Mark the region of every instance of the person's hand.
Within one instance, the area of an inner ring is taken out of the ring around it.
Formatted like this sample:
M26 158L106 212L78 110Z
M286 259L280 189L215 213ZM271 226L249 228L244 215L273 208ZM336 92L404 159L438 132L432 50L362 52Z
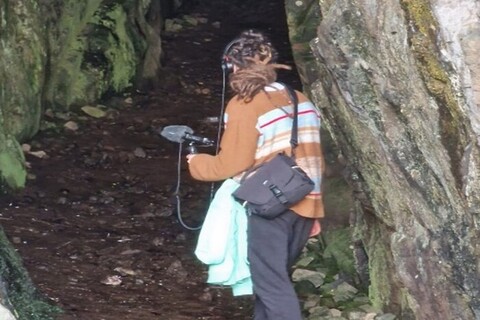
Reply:
M197 155L195 154L189 154L185 157L187 158L187 163L190 163L191 159L192 159Z

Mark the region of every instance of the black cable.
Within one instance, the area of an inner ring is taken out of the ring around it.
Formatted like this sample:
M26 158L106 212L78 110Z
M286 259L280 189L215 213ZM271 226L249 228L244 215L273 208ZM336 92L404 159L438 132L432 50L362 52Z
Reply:
M222 69L222 94L221 107L217 131L217 138L216 153L217 155L219 151L220 141L222 129L225 107L226 86L226 77L227 73L225 69L223 67Z
M202 225L196 227L192 227L186 224L183 220L181 213L181 201L179 193L180 188L181 174L181 166L182 152L183 148L182 143L179 143L179 149L177 165L177 182L174 194L176 202L176 206L177 216L179 223L186 229L192 231L196 231L201 229ZM226 69L222 68L223 71L222 92L221 108L220 113L218 124L216 144L216 150L215 152L216 156L219 152L221 133L222 133L223 121L225 109L226 83L226 78L227 74ZM210 203L214 196L215 183L212 183L210 193Z
M177 216L179 222L182 226L183 227L188 230L195 231L200 230L202 226L201 223L199 226L195 227L188 226L183 220L181 213L181 201L179 193L180 187L181 175L181 171L182 147L182 143L179 143L179 149L177 165L177 181L176 188L174 194L176 200L176 204Z
M218 155L220 146L220 142L223 125L225 108L226 86L226 81L227 73L225 68L222 68L222 86L221 105L220 114L218 120L217 136L216 143L216 149L215 154ZM211 202L214 196L215 183L211 183L210 198L210 202Z

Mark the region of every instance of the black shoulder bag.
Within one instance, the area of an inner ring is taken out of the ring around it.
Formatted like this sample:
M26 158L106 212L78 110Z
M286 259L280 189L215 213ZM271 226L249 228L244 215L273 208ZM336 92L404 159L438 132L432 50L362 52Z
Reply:
M293 120L290 143L291 145L291 157L284 153L280 153L270 160L257 166L253 167L246 171L241 180L240 185L233 194L234 198L245 206L248 214L254 214L269 219L273 219L304 198L314 189L314 183L302 169L297 164L295 160L295 149L298 144L298 98L294 90L285 85L287 91L294 106Z

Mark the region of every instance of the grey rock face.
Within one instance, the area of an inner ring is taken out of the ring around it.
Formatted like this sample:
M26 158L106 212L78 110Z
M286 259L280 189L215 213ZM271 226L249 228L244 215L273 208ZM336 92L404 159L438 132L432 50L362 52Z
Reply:
M478 117L478 87L480 83L478 66L479 26L479 3L473 0L457 1L400 1L396 0L366 1L339 0L334 2L320 1L320 18L315 22L318 28L310 46L316 61L315 71L303 79L324 118L324 123L337 143L351 170L350 181L357 197L356 227L368 254L371 280L370 295L375 306L399 315L403 319L480 319L480 270L479 219L480 163Z

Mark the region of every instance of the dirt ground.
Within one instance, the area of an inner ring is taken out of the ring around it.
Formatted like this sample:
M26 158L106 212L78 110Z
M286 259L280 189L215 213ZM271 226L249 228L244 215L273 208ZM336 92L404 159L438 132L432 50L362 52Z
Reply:
M76 109L67 114L48 114L45 119L55 128L41 131L30 143L33 151L44 151L48 157L40 158L31 154L26 156L31 167L28 185L20 193L0 199L1 224L24 260L24 264L41 293L64 310L57 320L84 319L95 320L132 319L139 320L226 319L230 320L251 319L250 297L233 299L229 289L209 287L205 284L206 268L195 257L193 252L198 232L182 228L177 219L173 194L177 184L178 145L158 136L157 129L167 125L184 124L193 128L197 134L216 138L217 124L206 121L207 117L218 117L221 105L222 80L220 57L224 46L242 29L253 27L271 32L274 42L280 49L282 62L292 64L283 12L283 1L269 0L249 6L247 1L211 1L188 8L188 13L209 20L164 36L164 62L166 74L156 88L110 99L103 104L109 109L107 117L93 118ZM180 181L181 211L187 225L198 226L204 218L212 185L194 181L188 176L183 155ZM298 88L299 83L295 73L280 75ZM80 126L74 131L62 128L70 119ZM215 152L210 147L203 152Z

